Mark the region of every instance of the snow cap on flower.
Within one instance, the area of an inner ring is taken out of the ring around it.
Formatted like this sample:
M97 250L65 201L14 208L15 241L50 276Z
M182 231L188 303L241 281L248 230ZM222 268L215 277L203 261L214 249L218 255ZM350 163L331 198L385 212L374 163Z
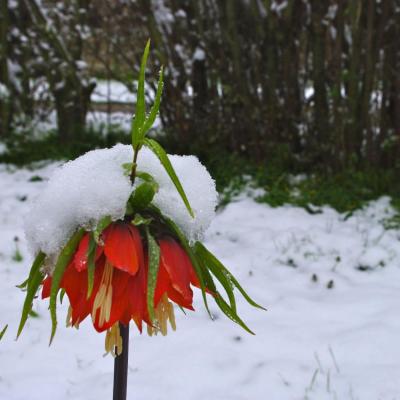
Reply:
M42 251L48 255L58 253L78 226L90 229L96 226L101 217L109 216L115 221L125 216L127 202L133 190L129 177L124 174L123 164L132 162L133 154L131 146L118 144L112 148L91 151L57 169L49 181L47 186L33 204L29 213L26 217L25 228L27 238L34 252ZM138 160L138 170L151 174L159 184L159 190L153 200L153 204L159 208L164 215L174 220L190 240L198 239L208 227L214 215L217 198L215 183L205 168L196 157L171 155L169 158L180 180L195 214L195 219L190 216L174 185L156 157L152 152L144 148L140 153Z

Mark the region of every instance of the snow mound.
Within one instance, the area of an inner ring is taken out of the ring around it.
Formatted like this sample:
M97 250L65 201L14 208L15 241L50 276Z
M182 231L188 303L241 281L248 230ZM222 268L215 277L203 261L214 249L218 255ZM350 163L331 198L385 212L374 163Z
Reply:
M49 180L48 184L35 201L25 219L25 232L34 254L40 250L49 255L58 253L75 230L80 226L91 230L103 216L109 215L114 220L120 219L125 215L127 201L133 190L129 177L124 175L122 164L132 161L133 155L131 146L118 144L112 148L91 151L76 159L65 164L56 170ZM157 158L150 150L143 148L138 156L138 170L151 173L159 184L159 190L152 203L161 209L162 213L174 220L191 241L200 238L213 219L217 202L215 183L205 168L196 157L171 155L169 158L180 180L195 214L194 220L189 214L175 187Z

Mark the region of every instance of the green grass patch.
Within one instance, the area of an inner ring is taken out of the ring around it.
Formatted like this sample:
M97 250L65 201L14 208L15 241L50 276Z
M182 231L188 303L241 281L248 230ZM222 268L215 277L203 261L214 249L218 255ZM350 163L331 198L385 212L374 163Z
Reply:
M130 135L120 129L114 128L108 131L105 127L95 128L90 128L77 134L75 139L66 144L60 142L60 139L55 130L50 131L45 134L38 140L27 135L15 134L11 134L5 142L7 149L0 156L0 162L13 164L19 166L26 166L38 161L47 160L69 160L77 157L92 149L110 147L117 143L130 143Z
M390 196L394 207L399 210L399 215L387 221L388 228L397 229L400 225L400 171L395 169L349 169L334 173L328 173L315 170L303 170L286 162L278 150L275 157L262 164L257 164L246 158L230 153L207 149L193 148L191 152L198 155L216 181L217 189L220 194L220 206L226 205L245 189L251 187L263 189L264 194L258 196L256 200L274 207L291 204L305 208L309 213L319 213L318 206L329 205L341 213L350 213L362 207L368 202L384 195ZM115 129L108 131L98 128L81 132L69 145L61 144L55 131L50 132L39 140L19 135L11 135L7 142L7 151L0 155L0 162L13 164L21 166L44 160L54 160L73 159L92 149L110 147L117 143L130 143L130 136L121 130ZM166 136L160 138L167 150L174 153L175 146L169 142Z

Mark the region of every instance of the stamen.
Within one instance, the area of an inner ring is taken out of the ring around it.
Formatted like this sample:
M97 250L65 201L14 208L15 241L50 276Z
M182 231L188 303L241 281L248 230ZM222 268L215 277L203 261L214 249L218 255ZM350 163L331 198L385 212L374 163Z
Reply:
M113 270L113 266L107 261L104 269L99 289L94 300L92 311L92 320L95 321L98 309L100 310L99 319L99 325L100 327L106 322L110 320L111 309L112 303L112 284Z
M105 345L106 355L110 353L114 358L118 355L122 354L123 347L122 342L122 338L120 334L119 324L117 321L111 328L107 330L105 341Z
M71 304L68 309L68 311L66 319L66 327L72 327L70 326L77 328L75 329L79 329L79 320L76 321L74 325L72 325L72 314L73 308L72 310Z
M149 336L156 335L160 332L163 336L167 335L168 330L167 327L168 320L173 331L177 330L176 329L176 324L173 304L169 301L166 292L162 297L160 301L155 310L155 320L153 321L153 325L147 325L147 332Z
M70 327L72 324L72 308L73 307L69 306L67 315L66 320L66 327Z

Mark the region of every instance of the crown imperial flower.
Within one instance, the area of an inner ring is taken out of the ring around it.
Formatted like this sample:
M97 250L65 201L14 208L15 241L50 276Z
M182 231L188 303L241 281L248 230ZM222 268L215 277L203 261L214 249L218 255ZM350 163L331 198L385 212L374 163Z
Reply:
M212 218L217 198L214 181L195 157L168 156L157 141L147 138L146 134L153 124L159 109L163 84L163 71L161 70L155 101L150 113L146 116L144 96L144 73L149 47L148 43L143 56L139 78L136 112L132 125L132 147L120 145L107 149L91 151L57 170L34 205L28 218L27 234L36 255L27 280L19 286L27 291L17 336L22 332L32 308L32 303L40 286L42 299L48 299L52 325L50 343L57 329L57 302L67 295L69 302L67 326L78 327L88 316L97 332L106 332L105 351L117 356L123 352L123 342L119 329L126 329L132 319L141 333L145 324L149 334L167 334L168 324L176 330L174 306L193 311L193 287L200 289L205 306L209 314L208 299L212 298L223 313L246 330L252 333L238 315L233 291L235 287L251 305L262 308L251 299L230 272L199 240ZM226 295L226 299L217 288L214 279L218 280Z

